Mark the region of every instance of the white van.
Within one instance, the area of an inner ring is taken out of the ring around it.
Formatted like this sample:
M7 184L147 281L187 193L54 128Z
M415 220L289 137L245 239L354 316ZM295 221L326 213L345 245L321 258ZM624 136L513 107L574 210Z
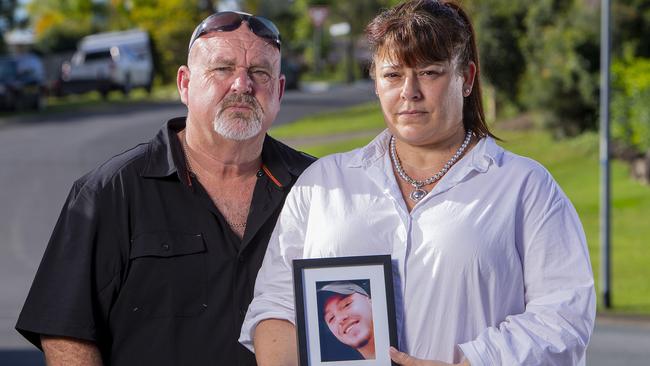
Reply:
M76 93L97 90L105 96L110 90L121 90L126 96L133 88L144 87L147 91L151 91L153 76L153 63L149 37L147 32L137 29L125 31L100 33L82 38L75 53L70 61L63 63L61 73L61 94Z

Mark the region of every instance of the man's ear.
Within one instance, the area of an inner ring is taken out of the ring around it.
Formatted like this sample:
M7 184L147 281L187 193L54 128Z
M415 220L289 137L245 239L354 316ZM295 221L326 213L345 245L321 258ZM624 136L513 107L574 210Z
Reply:
M186 105L188 104L189 84L190 80L190 71L188 66L182 65L177 72L177 87L180 97L181 101Z
M286 81L286 78L284 74L280 74L279 81L279 86L278 84L279 90L279 100L281 101L282 98L284 94Z

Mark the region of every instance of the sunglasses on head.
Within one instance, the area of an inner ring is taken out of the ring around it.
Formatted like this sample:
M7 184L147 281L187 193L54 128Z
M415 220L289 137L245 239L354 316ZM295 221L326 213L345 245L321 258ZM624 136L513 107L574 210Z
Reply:
M274 45L280 50L281 42L279 31L277 27L269 20L263 17L251 15L247 13L231 11L226 11L213 14L206 18L196 28L189 44L188 50L192 48L193 43L201 36L210 32L229 32L238 29L243 21L247 22L250 29L257 36L265 39Z

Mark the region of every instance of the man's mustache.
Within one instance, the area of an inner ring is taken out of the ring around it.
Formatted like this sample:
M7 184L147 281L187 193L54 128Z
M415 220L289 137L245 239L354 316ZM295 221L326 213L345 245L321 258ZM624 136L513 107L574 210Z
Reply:
M252 96L248 94L231 94L226 96L222 102L222 111L229 107L246 105L251 107L255 114L259 115L262 109L257 100Z

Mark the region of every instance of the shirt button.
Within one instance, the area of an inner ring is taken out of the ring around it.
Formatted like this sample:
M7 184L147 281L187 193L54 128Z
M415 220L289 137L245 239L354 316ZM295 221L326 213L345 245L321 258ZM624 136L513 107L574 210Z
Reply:
M170 249L170 245L166 243L163 243L161 246L162 249L166 251L168 251Z

